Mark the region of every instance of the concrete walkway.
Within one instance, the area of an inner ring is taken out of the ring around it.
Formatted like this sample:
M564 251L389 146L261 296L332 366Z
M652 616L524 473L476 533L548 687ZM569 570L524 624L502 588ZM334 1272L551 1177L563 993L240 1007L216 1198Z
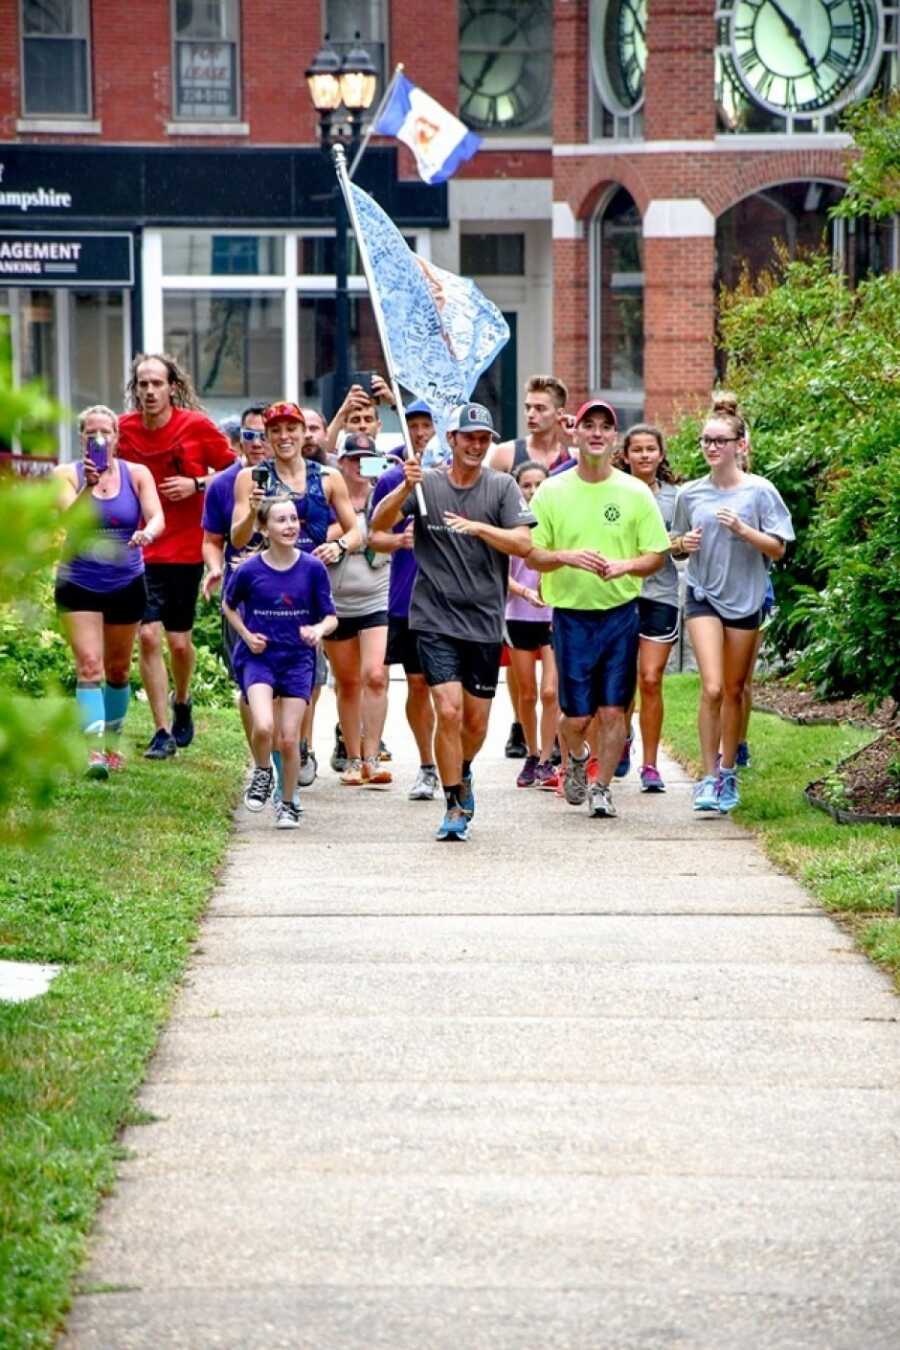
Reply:
M900 1334L900 1006L885 980L793 881L777 872L731 819L692 819L687 777L669 761L665 798L641 796L633 774L617 791L618 821L594 821L552 796L514 789L516 765L501 758L509 715L503 694L477 774L477 824L466 846L433 843L440 807L405 800L414 767L396 683L387 738L395 752L396 788L382 792L341 789L326 765L332 696L322 702L321 778L308 794L301 833L275 833L271 816L238 815L236 838L183 991L140 1098L155 1122L126 1131L131 1158L103 1211L64 1344L71 1348L374 1350L615 1350L621 1348L896 1350Z

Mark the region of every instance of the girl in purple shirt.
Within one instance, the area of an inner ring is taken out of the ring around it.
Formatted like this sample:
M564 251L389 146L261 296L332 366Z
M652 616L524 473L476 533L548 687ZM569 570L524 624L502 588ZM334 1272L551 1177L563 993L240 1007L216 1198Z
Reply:
M510 668L515 678L517 721L522 725L527 747L527 756L516 780L519 787L536 786L553 791L558 785L556 770L550 760L558 723L557 674L551 635L552 610L542 603L539 592L540 576L526 565L521 557L510 557L506 623L510 652ZM548 473L545 467L533 461L525 461L514 469L513 475L528 503ZM541 703L540 728L538 732L537 709L538 696ZM537 666L541 666L540 691L538 695Z
M311 695L315 669L315 652L323 638L334 631L337 621L326 568L322 562L296 548L300 526L293 499L270 498L258 507L258 523L268 547L239 565L227 585L222 610L239 637L232 662L249 707L252 721L251 744L255 767L243 800L248 809L257 813L264 808L273 788L272 750L275 733L275 698L279 699L277 747L281 754L282 794L276 808L276 828L295 828L299 823L299 807L294 800L299 768L299 729Z

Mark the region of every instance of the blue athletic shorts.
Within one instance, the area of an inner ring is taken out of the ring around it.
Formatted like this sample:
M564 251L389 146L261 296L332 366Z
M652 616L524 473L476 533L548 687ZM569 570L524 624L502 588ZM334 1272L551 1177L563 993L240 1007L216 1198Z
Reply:
M245 697L252 684L266 684L272 687L274 696L310 700L315 670L315 661L312 649L301 651L291 649L285 651L259 654L247 653L239 663L237 670Z
M559 700L563 714L572 717L592 716L599 707L626 707L634 695L639 637L639 614L637 600L608 610L555 609L553 620L553 644L558 668Z

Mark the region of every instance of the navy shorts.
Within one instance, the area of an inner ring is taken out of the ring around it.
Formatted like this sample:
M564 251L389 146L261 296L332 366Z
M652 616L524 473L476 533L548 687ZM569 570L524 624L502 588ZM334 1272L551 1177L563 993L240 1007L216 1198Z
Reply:
M423 674L429 687L447 683L460 683L465 691L477 698L492 699L496 691L502 643L484 643L431 633L415 632Z
M305 651L289 650L258 654L247 651L238 664L238 672L245 697L252 684L265 684L272 687L274 696L310 700L315 670L314 654L310 648Z
M685 619L688 620L699 617L712 617L718 619L724 627L745 631L755 631L761 626L762 615L760 610L755 611L749 615L736 618L728 618L721 614L706 597L698 598L693 588L687 587L685 606Z
M679 625L679 611L677 606L664 602L641 597L638 601L639 611L639 634L641 638L662 643L671 643L677 640Z
M144 624L161 622L166 632L190 632L194 625L196 605L203 573L203 564L157 563L148 562L145 567L147 591L147 602L142 620Z
M397 664L401 664L406 675L422 675L422 669L416 635L410 630L408 618L391 615L389 620L387 646L385 664L389 666Z
M639 635L639 613L636 600L608 610L555 609L554 613L553 644L558 668L559 702L563 713L570 717L591 717L599 707L626 707L634 696Z

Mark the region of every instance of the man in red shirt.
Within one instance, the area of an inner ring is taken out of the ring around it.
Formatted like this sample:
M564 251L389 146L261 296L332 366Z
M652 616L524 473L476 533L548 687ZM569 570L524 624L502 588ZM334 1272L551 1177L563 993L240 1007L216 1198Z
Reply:
M121 416L118 453L122 459L148 466L155 480L165 513L165 530L144 552L148 598L140 635L140 669L156 729L144 757L163 760L191 743L194 733L191 708L190 687L196 656L191 636L202 571L202 510L204 489L213 472L227 467L235 461L226 438L200 408L190 377L166 354L139 354L132 364L127 390L134 411ZM162 649L163 629L167 639L175 688L170 720L168 677Z

